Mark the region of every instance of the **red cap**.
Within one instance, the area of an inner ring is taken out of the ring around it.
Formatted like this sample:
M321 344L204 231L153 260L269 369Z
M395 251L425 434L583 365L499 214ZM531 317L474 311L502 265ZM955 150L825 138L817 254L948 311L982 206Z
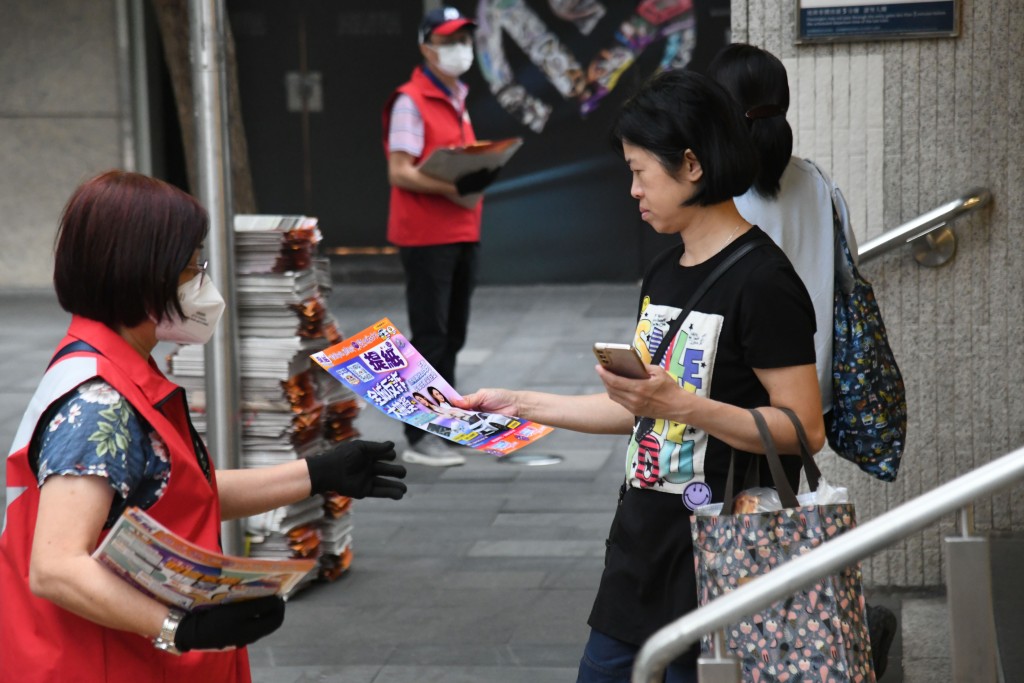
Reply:
M432 34L447 36L465 27L475 29L477 25L475 21L466 17L457 9L453 7L447 6L429 11L424 16L421 22L419 32L419 39L422 44Z

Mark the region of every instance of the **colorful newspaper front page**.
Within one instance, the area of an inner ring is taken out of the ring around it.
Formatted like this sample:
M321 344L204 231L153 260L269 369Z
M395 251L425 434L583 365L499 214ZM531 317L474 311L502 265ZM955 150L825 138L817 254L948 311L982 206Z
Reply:
M317 560L275 560L225 556L194 545L167 529L139 508L131 507L126 510L93 555L95 559L135 587L163 603L189 611L206 606L252 599L270 595L284 595L317 565Z
M489 413L464 410L452 405L452 398L462 398L435 370L388 319L385 318L355 335L310 357L324 369L386 415L460 444L498 456L503 456L539 439L552 431L551 427L513 417Z

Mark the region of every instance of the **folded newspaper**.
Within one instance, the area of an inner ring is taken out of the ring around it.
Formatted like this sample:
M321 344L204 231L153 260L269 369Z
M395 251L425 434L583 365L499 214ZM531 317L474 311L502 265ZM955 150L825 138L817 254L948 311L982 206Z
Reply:
M438 148L419 166L419 170L432 177L451 182L468 173L485 169L498 169L504 167L523 144L523 138L516 137L494 141L482 140L466 146ZM474 208L482 196L482 192L467 195L447 198L465 208Z
M189 611L207 606L253 599L270 595L287 595L291 588L317 567L317 560L273 560L226 556L198 546L182 538L159 523L141 509L131 506L121 516L93 555L96 560L140 590L165 604Z
M454 406L451 400L462 398L388 319L384 319L341 342L310 356L325 370L386 415L457 443L498 456L504 456L543 437L553 431L551 427L514 417L491 413L466 410Z

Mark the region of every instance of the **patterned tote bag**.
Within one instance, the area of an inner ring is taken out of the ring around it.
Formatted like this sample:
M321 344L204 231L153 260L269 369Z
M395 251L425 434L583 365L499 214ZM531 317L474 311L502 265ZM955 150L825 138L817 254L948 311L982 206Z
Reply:
M860 567L856 565L818 580L814 585L726 627L726 648L741 660L744 681L760 683L811 681L826 683L874 683ZM725 514L733 509L732 462L722 513L716 516L698 515L691 517L699 605L704 605L715 598L855 527L853 504L800 505L787 480L763 416L752 409L783 509L772 512ZM817 491L820 474L809 453L803 431L795 415L787 412L801 438L805 473L811 491ZM709 637L702 643L705 654L711 649ZM748 470L746 481L756 481Z
M833 211L835 284L833 305L832 418L827 425L828 444L839 456L854 463L863 471L883 481L892 481L896 479L907 436L907 406L904 382L889 343L879 307L871 285L857 270L848 207L841 191L828 175L811 160L806 159L816 169L830 191Z
M833 332L833 408L827 436L830 447L840 456L857 464L862 470L883 481L895 481L906 440L907 428L907 405L903 379L889 344L879 308L871 285L858 273L841 225L835 229L836 249L836 265Z

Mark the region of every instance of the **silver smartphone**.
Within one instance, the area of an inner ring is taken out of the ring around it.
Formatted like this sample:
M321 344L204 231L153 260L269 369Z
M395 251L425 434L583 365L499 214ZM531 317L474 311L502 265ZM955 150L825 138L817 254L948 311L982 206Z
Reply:
M594 353L601 365L614 374L624 377L635 379L646 379L648 376L646 368L639 354L632 346L625 344L595 342L593 346Z

